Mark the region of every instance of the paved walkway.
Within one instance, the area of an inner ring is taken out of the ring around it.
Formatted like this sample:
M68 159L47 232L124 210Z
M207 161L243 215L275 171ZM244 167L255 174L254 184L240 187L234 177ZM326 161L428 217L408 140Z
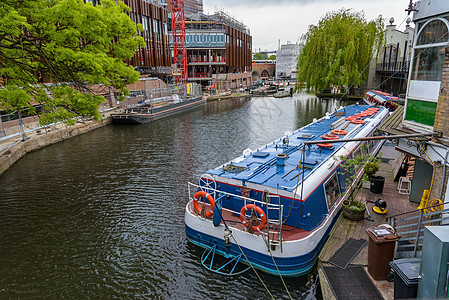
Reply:
M372 210L373 204L368 202L367 207L374 221L372 222L366 219L357 222L348 220L341 215L336 224L332 232L319 257L319 264L318 268L321 288L323 293L323 299L335 299L325 276L322 270L322 266L329 265L328 260L349 238L369 240L364 229L386 223L385 217L417 209L418 204L410 202L408 195L399 194L397 188L397 182L394 182L393 173L393 168L391 162L391 155L385 155L385 162L380 163L380 169L376 175L385 177L385 183L382 195L371 193L369 189L363 188L359 191L357 197L361 202L370 201L375 201L380 198L387 202L387 215L381 215L375 214ZM371 278L385 299L393 299L393 289L394 285L386 280L376 281ZM365 246L351 262L352 265L361 265L367 267L368 263L368 246ZM385 149L389 154L391 153L391 149Z

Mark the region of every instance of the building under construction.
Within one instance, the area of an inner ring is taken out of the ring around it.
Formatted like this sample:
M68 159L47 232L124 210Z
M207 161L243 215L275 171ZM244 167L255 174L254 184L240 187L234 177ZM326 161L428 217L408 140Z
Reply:
M184 7L185 15L194 15L199 13L203 13L203 1L201 0L184 0Z
M213 85L219 90L234 88L241 88L250 84L251 77L252 39L250 31L246 25L230 16L222 11L218 11L211 15L207 15L200 13L194 15L186 16L186 41L189 82L196 82L201 83L203 87Z
M276 79L296 79L297 61L301 48L300 44L287 44L281 46L276 55Z

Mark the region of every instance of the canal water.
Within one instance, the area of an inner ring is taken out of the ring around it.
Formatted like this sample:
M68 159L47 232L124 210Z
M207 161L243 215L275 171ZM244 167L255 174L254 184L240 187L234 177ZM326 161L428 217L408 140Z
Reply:
M266 291L252 270L238 277L226 277L210 273L201 266L200 259L203 250L186 241L183 221L187 195L187 181L196 182L202 173L240 155L245 148L255 149L332 111L344 104L334 100L320 100L308 94L297 94L292 98L275 99L271 97L214 101L196 111L138 126L123 126L111 125L28 154L0 177L0 298L90 298L207 299L270 299ZM287 286L294 299L314 299L319 296L318 277L313 273L307 276L285 279ZM289 299L284 287L278 277L260 274L275 299Z

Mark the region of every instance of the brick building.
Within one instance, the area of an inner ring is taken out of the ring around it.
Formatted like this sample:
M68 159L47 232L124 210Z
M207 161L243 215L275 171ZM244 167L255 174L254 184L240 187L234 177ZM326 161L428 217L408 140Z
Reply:
M449 191L447 187L449 175L449 118L449 2L444 0L421 0L416 3L413 18L415 25L412 56L402 123L397 129L406 133L414 132L427 134L440 132L443 136L430 139L408 139L402 138L398 139L396 148L411 157L415 158L414 172L411 176L412 182L410 201L420 202L424 190L430 190L430 199L440 199L444 202L449 202Z

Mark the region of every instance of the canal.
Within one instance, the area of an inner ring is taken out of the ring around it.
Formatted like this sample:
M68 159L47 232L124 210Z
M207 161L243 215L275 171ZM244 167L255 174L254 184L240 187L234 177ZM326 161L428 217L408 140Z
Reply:
M344 104L334 100L320 100L308 94L297 94L292 98L276 99L272 97L224 100L207 103L204 109L138 126L108 126L28 154L0 177L0 298L76 298L221 299L268 299L269 295L251 270L238 277L226 277L210 273L201 266L200 259L203 250L186 241L183 221L188 181L196 182L202 173L238 156L247 148L255 149L332 111ZM308 276L286 279L286 283L294 299L313 299L317 297L318 279L316 273ZM261 273L262 279L276 299L289 299L280 278Z

